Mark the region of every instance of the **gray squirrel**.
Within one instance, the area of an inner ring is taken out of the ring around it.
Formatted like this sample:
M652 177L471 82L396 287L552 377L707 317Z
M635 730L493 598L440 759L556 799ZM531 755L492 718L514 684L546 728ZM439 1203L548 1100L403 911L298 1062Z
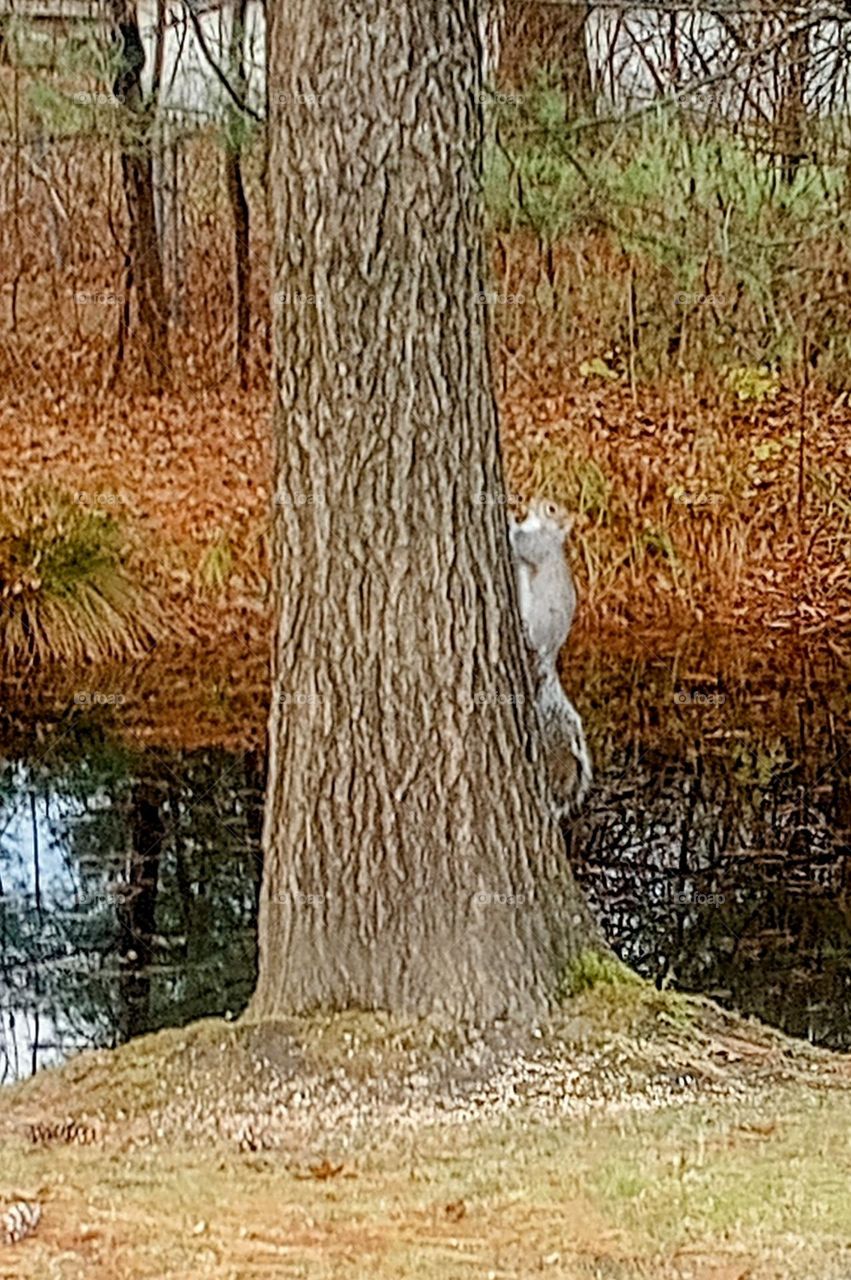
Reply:
M573 523L554 502L537 498L530 506L526 517L520 524L510 517L509 534L517 583L519 609L527 644L533 657L536 703L554 806L558 818L569 818L579 809L587 793L593 775L581 719L561 686L556 661L571 627L576 607L576 593L563 545Z

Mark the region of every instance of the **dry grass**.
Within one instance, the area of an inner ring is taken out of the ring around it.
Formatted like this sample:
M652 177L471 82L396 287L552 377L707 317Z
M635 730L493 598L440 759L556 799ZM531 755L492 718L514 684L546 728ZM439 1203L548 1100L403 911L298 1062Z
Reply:
M522 1280L539 1274L561 1280L787 1280L792 1274L814 1280L840 1280L848 1274L848 1210L840 1178L848 1179L851 1108L805 1103L788 1094L755 1109L692 1108L682 1113L532 1130L519 1126L434 1132L358 1155L327 1182L269 1156L222 1157L213 1162L179 1150L129 1156L66 1149L25 1155L7 1151L6 1184L48 1197L39 1234L3 1259L3 1277L86 1277L92 1280L230 1280L278 1276L328 1280L345 1275L362 1280L464 1280L486 1276Z
M804 451L800 449L802 421L796 396L781 393L764 404L732 404L728 396L696 391L689 398L671 389L632 395L626 383L566 377L562 369L544 366L531 379L515 380L503 396L503 431L508 487L524 497L546 490L578 515L571 543L572 562L582 585L582 619L590 630L670 631L702 625L785 631L805 635L826 629L841 633L851 619L851 515L846 478L851 459L845 400L811 400L803 417Z

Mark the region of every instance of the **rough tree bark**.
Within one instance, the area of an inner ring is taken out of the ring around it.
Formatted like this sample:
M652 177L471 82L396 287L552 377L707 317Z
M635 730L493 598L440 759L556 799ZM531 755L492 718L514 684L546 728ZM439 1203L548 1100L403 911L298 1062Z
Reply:
M156 222L150 111L143 92L142 75L145 59L134 0L108 0L113 37L118 48L118 67L113 87L114 95L123 107L121 157L123 183L129 223L130 243L127 287L135 289L141 362L147 379L153 385L161 387L169 384L171 373L168 333L168 311Z
M499 70L502 33L505 17L505 0L479 0L479 29L483 60L482 69L483 80L487 83L494 79Z
M270 206L274 243L273 277L277 502L274 579L278 607L259 935L259 977L251 1016L272 1017L319 1008L359 1007L480 1022L501 1016L533 1017L550 1005L567 962L597 937L566 864L560 833L548 810L508 555L502 476L487 354L479 189L482 138L481 57L476 0L318 0L310 6L280 1L269 8Z

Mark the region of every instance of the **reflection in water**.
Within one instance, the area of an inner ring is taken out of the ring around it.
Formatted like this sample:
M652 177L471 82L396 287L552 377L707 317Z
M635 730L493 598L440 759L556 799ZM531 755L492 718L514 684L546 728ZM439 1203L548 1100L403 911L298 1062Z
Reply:
M587 808L571 836L572 860L578 877L619 954L656 983L709 994L721 1002L821 1044L851 1048L851 800L848 672L830 652L815 661L800 660L794 672L784 672L770 654L720 678L706 655L692 655L688 665L649 656L625 670L591 659L577 675L590 696L584 707L597 760L604 764Z
M575 656L567 682L584 714L598 768L589 806L568 841L576 872L620 955L657 982L709 993L724 1003L824 1044L851 1048L851 790L848 779L847 679L829 653L783 677L770 660L719 676L718 663L693 652L688 662L648 655L623 661L598 653ZM126 747L114 714L70 705L60 716L26 717L6 711L0 723L0 1079L23 1075L82 1047L111 1045L145 1031L212 1014L238 1014L253 989L263 781L262 753L247 749Z
M0 820L0 944L2 948L0 1079L24 1074L79 1048L112 1045L142 1032L212 1014L239 1013L253 989L255 970L255 923L260 867L258 856L263 782L256 753L234 755L217 749L128 753L90 732L91 725L80 722L81 740L58 726L44 735L47 745L33 759L6 763Z

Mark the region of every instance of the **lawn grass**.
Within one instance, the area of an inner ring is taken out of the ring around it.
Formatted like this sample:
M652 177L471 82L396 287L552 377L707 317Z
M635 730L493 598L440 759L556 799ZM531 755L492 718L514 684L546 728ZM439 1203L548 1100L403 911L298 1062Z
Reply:
M317 1149L314 1161L292 1166L286 1153L227 1154L169 1148L144 1152L4 1145L4 1188L46 1197L43 1226L32 1240L7 1251L2 1276L113 1277L117 1280L174 1277L302 1276L325 1280L342 1275L385 1280L450 1280L454 1277L654 1277L845 1278L851 1269L851 1100L797 1085L756 1101L703 1103L659 1111L530 1125L520 1115L502 1124L438 1127L405 1136L376 1132L330 1176L334 1154Z
M268 1149L250 1150L191 1131L143 1134L138 1122L182 1084L191 1102L212 1067L221 1106L239 1108L250 1061L246 1047L269 1033L267 1024L226 1024L212 1020L138 1040L120 1050L81 1057L0 1095L1 1197L40 1199L44 1216L35 1236L0 1255L0 1276L100 1280L239 1280L243 1277L380 1280L526 1280L537 1275L580 1280L843 1280L851 1273L851 1096L847 1058L810 1049L700 1002L629 983L571 1001L558 1045L569 1067L583 1060L588 1098L543 1112L522 1095L501 1115L487 1109L400 1125L398 1113L378 1105L365 1123L340 1127L321 1093L314 1094L312 1129ZM440 1058L449 1043L371 1016L355 1014L303 1024L296 1078L308 1090L317 1062L338 1073L343 1045L358 1082L366 1062L395 1064L402 1043ZM22 1126L25 1116L64 1114L106 1117L99 1139L90 1145L34 1144ZM678 1094L660 1086L687 1058L698 1088ZM597 1082L626 1060L622 1092L596 1093ZM636 1066L653 1078L650 1089L639 1087Z

